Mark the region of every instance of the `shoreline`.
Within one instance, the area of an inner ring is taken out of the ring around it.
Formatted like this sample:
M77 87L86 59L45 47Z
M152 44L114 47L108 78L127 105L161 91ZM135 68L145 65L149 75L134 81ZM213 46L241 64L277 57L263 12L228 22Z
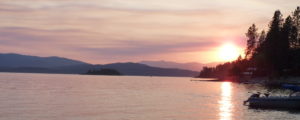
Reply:
M275 87L279 87L283 85L284 84L300 85L300 77L288 77L284 78L270 79L266 77L249 78L233 77L226 77L222 78L201 78L204 79L208 79L206 80L200 80L194 79L190 80L193 81L214 82L232 82L242 84L259 84L265 86ZM198 78L197 76L196 78Z

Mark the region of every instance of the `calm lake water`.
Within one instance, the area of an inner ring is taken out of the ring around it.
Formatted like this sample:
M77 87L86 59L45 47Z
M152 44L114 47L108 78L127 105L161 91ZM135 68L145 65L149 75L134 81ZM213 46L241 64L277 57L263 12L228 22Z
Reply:
M192 78L164 77L148 77L126 76L116 77L118 76L98 76L76 75L44 74L0 73L0 119L3 120L271 120L281 120L288 119L295 120L300 119L300 113L296 112L269 110L262 110L248 109L248 107L242 105L243 101L249 96L249 86L227 82L200 82L190 81Z

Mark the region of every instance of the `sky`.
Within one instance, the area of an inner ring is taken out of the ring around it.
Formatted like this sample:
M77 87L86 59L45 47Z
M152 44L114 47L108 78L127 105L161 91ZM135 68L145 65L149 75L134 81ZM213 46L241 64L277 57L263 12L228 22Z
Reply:
M218 57L218 49L224 44L231 43L236 45L242 51L246 43L245 33L250 25L255 23L260 30L264 29L266 30L275 10L280 10L285 16L289 14L299 5L299 0L0 0L0 53L16 53L39 56L59 56L83 61L95 64L101 64L117 62L136 62L144 60L160 60L180 62L198 62L202 63L217 62L221 61Z

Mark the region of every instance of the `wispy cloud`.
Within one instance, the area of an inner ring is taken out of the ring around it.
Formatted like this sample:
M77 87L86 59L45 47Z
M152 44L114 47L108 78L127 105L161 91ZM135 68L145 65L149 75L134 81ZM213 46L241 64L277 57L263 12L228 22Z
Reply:
M213 59L200 56L212 51L218 45L228 41L233 41L240 45L244 43L242 39L245 31L250 24L257 23L260 28L266 28L268 20L270 19L274 10L280 9L289 14L298 2L297 0L290 0L289 2L278 0L265 1L255 0L213 0L209 1L189 0L122 0L28 0L24 1L16 0L4 0L0 2L0 50L4 52L17 52L38 55L58 55L82 60L86 60L94 63L109 62L114 59L117 61L127 61L135 59L158 59L192 61L216 61ZM177 57L184 55L190 59L184 60ZM196 54L200 54L198 58L191 58ZM134 57L144 55L143 58ZM115 57L122 56L122 58Z

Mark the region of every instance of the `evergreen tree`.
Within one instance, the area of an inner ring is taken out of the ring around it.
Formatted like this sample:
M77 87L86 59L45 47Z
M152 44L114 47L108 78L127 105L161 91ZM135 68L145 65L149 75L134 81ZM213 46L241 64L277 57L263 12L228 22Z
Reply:
M266 37L266 34L264 30L260 33L256 47L255 52L253 57L257 55L262 51L263 45L265 41Z
M297 7L293 13L293 19L294 23L298 28L299 30L300 24L300 7Z
M296 7L298 8L293 12L292 16L288 16L284 21L281 13L279 10L275 11L273 18L269 25L267 33L263 30L259 36L257 33L257 29L254 24L249 28L246 34L247 38L247 47L245 51L246 56L242 60L241 56L234 62L222 64L212 68L203 69L203 75L207 75L220 78L227 75L232 76L238 76L243 77L242 72L246 71L250 67L255 67L256 69L252 77L265 77L278 78L286 76L300 76L300 32L300 7Z
M256 42L258 37L257 29L255 24L254 24L250 27L249 28L247 34L246 32L247 39L248 37L247 42L247 47L245 51L245 59L247 59L251 58L254 52L256 46Z
M238 63L239 62L243 60L241 55L239 55L239 57L237 59Z
M280 43L281 47L284 47L281 49L288 50L290 45L290 43L289 45L290 41L295 41L290 39L293 37L291 37L292 35L292 30L294 26L293 25L292 17L290 16L289 15L286 19L284 25L283 23L282 34L281 45ZM287 52L286 50L285 52Z
M294 27L292 18L293 17L289 16L286 18L281 31L281 40L279 44L279 50L282 50L279 52L281 52L279 57L281 57L279 66L280 69L286 69L290 67L291 66L290 61L290 57L292 56L289 56L290 52L289 54L290 42L293 41L294 41L292 36L292 31ZM285 71L281 71L283 75L283 73Z
M282 53L283 55L281 48L280 50L281 38L281 29L282 23L283 21L281 12L278 10L276 11L275 12L273 18L269 26L269 30L266 37L265 44L263 53L264 52L267 63L267 70L270 74L272 77L280 75L282 68L281 70Z
M299 48L299 39L298 35L299 37L298 31L299 31L297 27L294 25L293 26L291 30L290 37L290 39L289 43L291 48Z
M264 30L263 30L260 35L258 39L257 46L254 53L252 57L252 61L251 61L255 67L260 69L264 69L266 64L266 60L265 56L266 57L264 53L265 52L264 50L266 45L265 42L266 38L266 34Z
M257 48L261 46L264 42L266 38L266 34L264 30L260 33L260 34L257 45Z
M297 7L293 13L292 19L293 21L294 26L292 30L292 36L293 40L292 38L293 41L291 41L291 44L293 48L297 48L298 47L299 49L300 45L300 7Z

